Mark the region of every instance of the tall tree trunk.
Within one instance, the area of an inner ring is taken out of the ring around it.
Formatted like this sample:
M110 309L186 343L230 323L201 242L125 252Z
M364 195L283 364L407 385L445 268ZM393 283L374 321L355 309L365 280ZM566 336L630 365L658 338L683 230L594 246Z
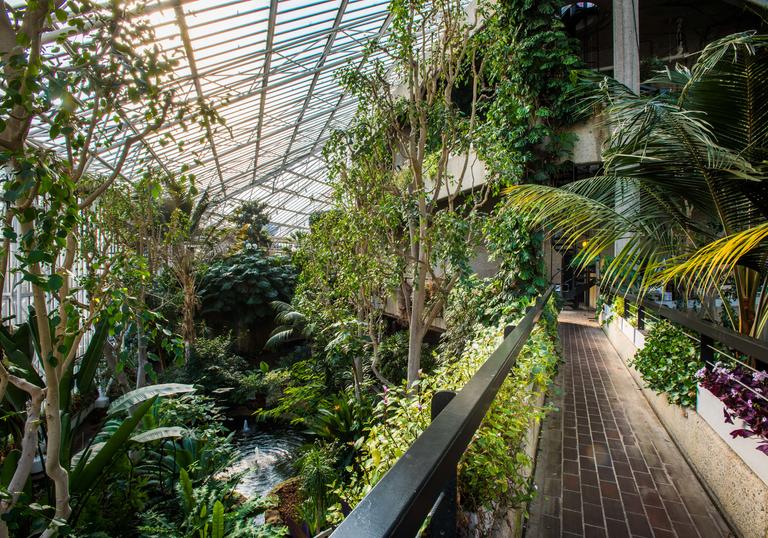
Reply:
M61 456L60 452L62 439L62 426L60 410L59 382L48 385L46 392L46 417L47 435L45 468L47 474L54 483L55 497L55 517L66 521L71 513L69 487L69 474L62 466L60 460ZM53 536L57 529L56 527L49 527L42 536Z
M407 377L408 387L411 387L415 381L419 378L420 362L425 331L424 322L426 295L426 285L427 261L423 253L423 248L416 267L416 278L412 289L411 314L409 328L409 343Z
M148 362L148 353L146 337L144 329L144 323L140 313L136 317L137 339L137 363L136 384L136 388L140 388L146 385L146 366Z
M182 325L184 341L184 355L185 363L188 364L191 359L192 348L195 338L194 314L195 313L197 298L196 298L194 277L189 270L183 280L183 321Z

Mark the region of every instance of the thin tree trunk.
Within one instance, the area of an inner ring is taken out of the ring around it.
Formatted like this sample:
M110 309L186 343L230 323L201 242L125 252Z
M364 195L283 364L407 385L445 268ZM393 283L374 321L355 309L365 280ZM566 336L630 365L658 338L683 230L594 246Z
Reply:
M110 370L122 393L125 393L131 390L130 383L126 374L124 371L118 371L118 353L114 346L108 341L104 345L103 351L105 359Z
M137 355L137 363L136 388L140 388L146 385L146 367L148 360L148 354L146 338L144 331L144 325L140 314L136 316L137 338L138 344Z
M0 502L0 514L4 514L10 511L18 500L30 476L38 443L38 433L40 422L40 416L42 403L45 396L45 391L22 380L21 388L31 394L27 404L24 432L21 442L21 454L15 470L7 489L12 498ZM9 536L8 530L4 521L0 520L0 538L5 538Z
M353 380L354 392L356 400L361 401L362 370L362 361L360 357L354 357L353 360Z
M195 338L195 332L194 317L197 304L197 300L195 287L195 278L192 272L192 261L186 257L182 265L183 274L181 279L183 292L183 313L182 327L184 342L184 355L185 363L187 364L191 361L192 348Z
M60 404L59 383L47 386L46 403L46 417L47 435L45 468L47 474L54 483L55 495L55 512L54 517L66 521L71 513L69 485L69 476L66 470L61 465L60 454L62 435L62 427L60 411ZM50 527L43 533L43 537L52 536L56 531L57 527Z
M425 332L424 327L424 313L426 297L426 260L420 260L424 256L420 256L416 271L417 277L412 290L411 313L409 328L409 348L408 357L407 380L408 387L411 387L415 381L419 378L420 364L423 340Z

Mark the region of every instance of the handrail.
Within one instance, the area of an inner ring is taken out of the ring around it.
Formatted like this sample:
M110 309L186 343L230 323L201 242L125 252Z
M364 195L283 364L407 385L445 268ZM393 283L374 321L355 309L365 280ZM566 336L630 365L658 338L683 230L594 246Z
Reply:
M335 538L374 538L415 536L443 491L449 488L455 475L458 462L471 441L482 420L531 333L555 287L550 286L533 307L529 308L521 322L508 333L503 341L469 381L434 418L432 422L405 453L344 520L331 536ZM455 502L455 491L451 500L444 495L446 503Z
M625 312L621 313L625 319L628 309L627 301L638 305L638 329L644 330L644 309L655 312L660 316L686 328L700 335L702 359L707 360L711 359L713 352L711 348L713 342L719 342L730 348L768 365L768 343L709 323L686 312L670 308L645 298L612 290L607 294L623 296L625 300Z

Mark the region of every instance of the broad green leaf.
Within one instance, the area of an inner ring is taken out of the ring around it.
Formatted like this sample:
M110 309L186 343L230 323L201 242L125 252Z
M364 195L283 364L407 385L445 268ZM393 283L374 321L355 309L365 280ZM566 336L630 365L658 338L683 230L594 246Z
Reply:
M76 375L76 381L78 389L82 395L90 392L93 386L93 382L99 363L103 356L103 347L109 331L109 324L106 319L101 321L97 324L88 346L81 359L79 369Z
M217 500L213 506L212 517L212 527L211 538L224 538L224 507L220 500Z
M164 439L179 438L189 435L191 433L188 429L181 427L159 427L135 435L131 437L131 441L141 443L145 443Z
M110 416L127 411L132 407L148 399L158 396L167 396L192 392L196 389L191 385L174 383L167 383L148 386L137 389L127 393L114 401L110 406L107 414Z
M96 451L93 446L89 451L93 455L80 456L75 467L70 476L70 485L72 493L82 493L91 488L120 452L127 449L129 438L139 423L155 402L158 396L156 395L143 401L137 408L130 417L125 420L114 434L102 445Z

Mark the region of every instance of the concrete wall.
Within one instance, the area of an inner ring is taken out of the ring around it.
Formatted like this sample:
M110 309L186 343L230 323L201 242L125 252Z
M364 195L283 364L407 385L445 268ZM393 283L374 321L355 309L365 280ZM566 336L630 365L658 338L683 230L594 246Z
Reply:
M582 164L602 162L601 152L602 146L606 139L607 133L606 129L599 117L593 117L586 121L581 122L569 127L568 131L574 134L577 138L572 151L572 154L569 160L576 164Z
M694 410L687 409L668 403L665 395L656 393L646 387L639 372L626 364L644 344L644 336L616 315L603 329L630 372L636 383L701 482L730 524L745 538L765 538L768 534L768 487Z

